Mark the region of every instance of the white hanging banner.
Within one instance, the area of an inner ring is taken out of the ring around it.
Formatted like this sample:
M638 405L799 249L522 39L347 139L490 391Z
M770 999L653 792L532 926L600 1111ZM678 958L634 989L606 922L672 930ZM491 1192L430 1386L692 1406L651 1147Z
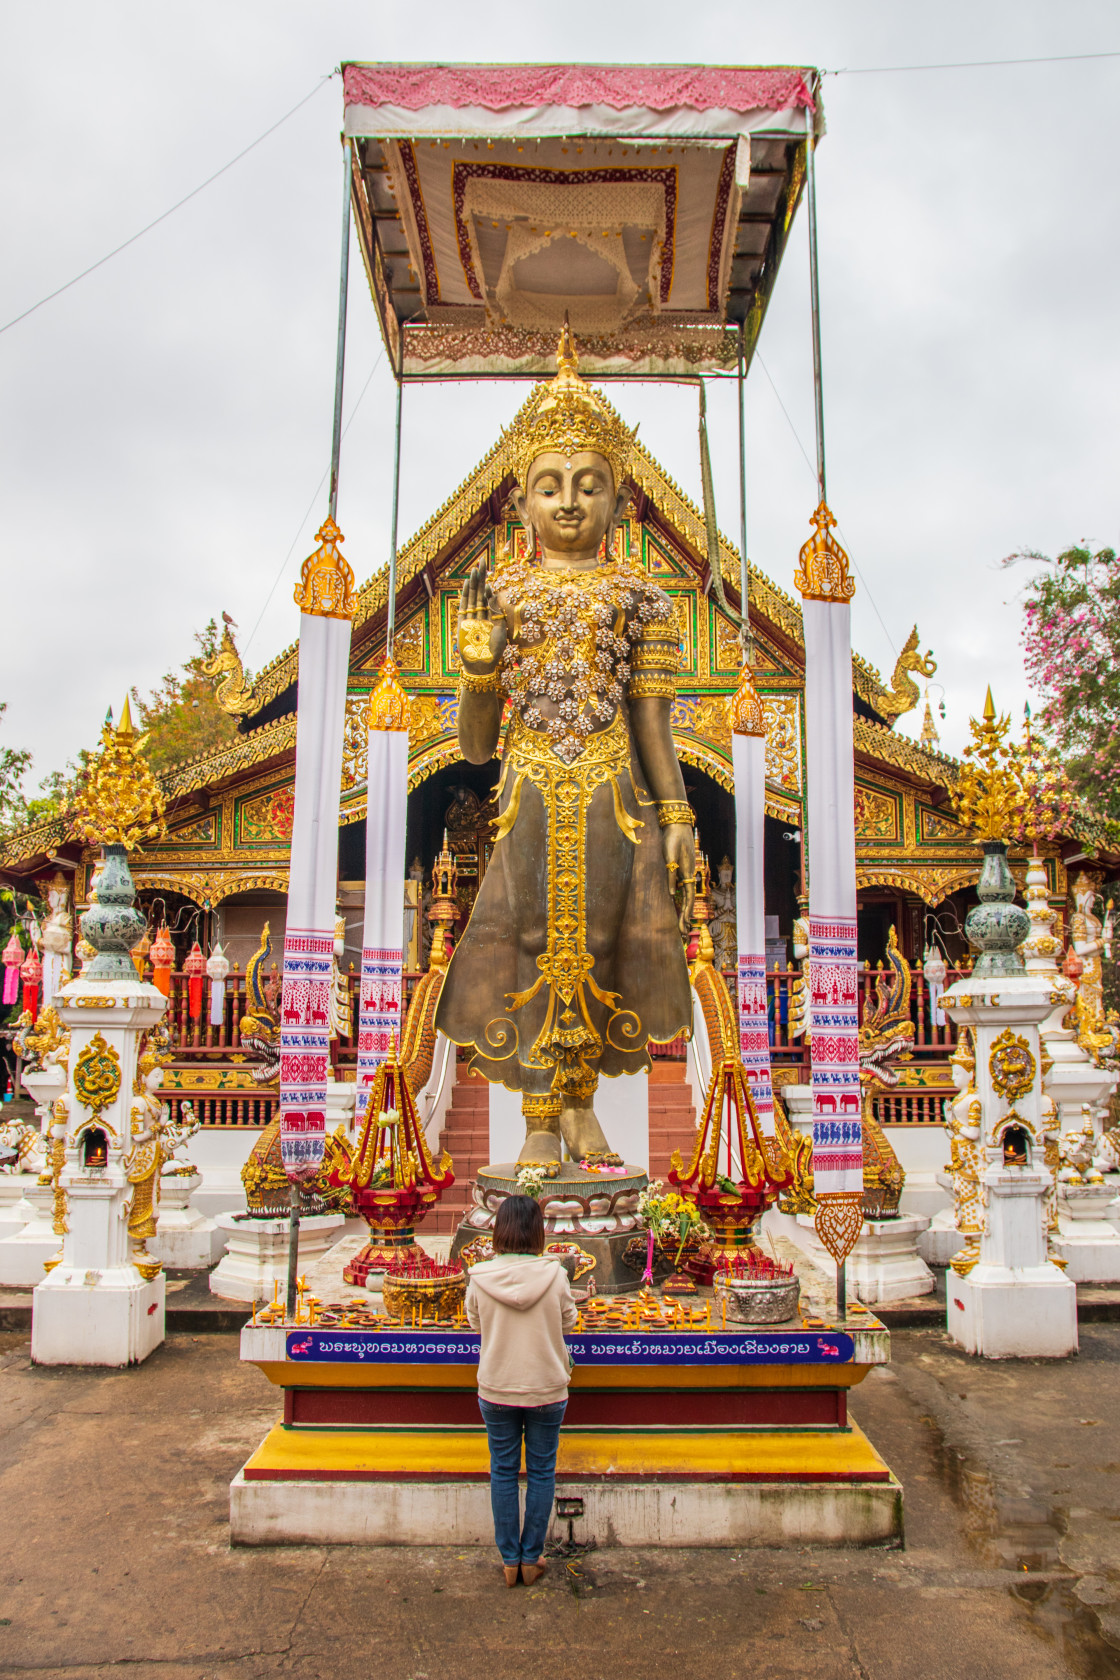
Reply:
M324 1153L329 1059L329 999L334 951L339 812L347 679L354 599L352 571L337 548L342 533L329 517L318 533L320 548L305 561L294 598L301 608L294 811L281 1003L280 1088L282 1162L290 1181L308 1181L318 1172Z
M801 571L795 580L802 591L806 670L806 726L810 924L810 1014L813 1105L813 1166L815 1194L863 1194L863 1156L859 1067L853 737L850 600L855 588L847 574L848 558L830 535L835 521L823 502L814 516L816 535L801 549Z
M399 1050L403 1023L403 904L405 869L409 701L398 680L400 668L388 657L382 663L379 681L369 700L366 860L366 889L359 1007L356 1118L359 1122L365 1117L371 1085L394 1040Z
M771 1071L765 961L764 843L765 818L765 720L748 665L743 667L737 692L730 701L736 824L736 894L740 1057L762 1131L771 1136L775 1129Z

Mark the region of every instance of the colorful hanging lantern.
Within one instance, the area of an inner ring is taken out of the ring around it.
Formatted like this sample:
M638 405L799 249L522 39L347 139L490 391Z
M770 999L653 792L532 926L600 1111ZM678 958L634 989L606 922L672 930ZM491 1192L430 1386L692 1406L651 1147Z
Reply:
M139 980L143 981L148 954L151 948L151 940L146 927L137 945L132 948L131 955Z
M10 1005L16 1001L18 993L20 968L24 959L23 947L14 928L2 955L4 974L2 1001L5 1006Z
M33 1024L37 1018L39 998L39 989L42 978L42 964L33 946L29 951L20 969L23 985L23 1007Z
M220 944L215 945L211 954L206 963L206 972L211 982L210 999L210 1025L218 1027L222 1025L224 1016L225 982L230 966Z
M197 1019L201 1016L202 1004L203 981L206 971L206 960L196 939L183 965L183 971L188 979L189 1011L191 1019Z
M153 984L167 998L170 992L170 978L175 956L174 948L170 939L165 921L160 927L157 936L150 949L150 956L153 972Z

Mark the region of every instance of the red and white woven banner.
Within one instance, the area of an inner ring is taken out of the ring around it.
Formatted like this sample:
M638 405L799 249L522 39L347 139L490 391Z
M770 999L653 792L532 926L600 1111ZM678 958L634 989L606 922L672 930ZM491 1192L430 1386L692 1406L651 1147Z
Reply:
M362 956L359 1009L357 1084L355 1111L358 1122L364 1118L368 1105L369 1091L378 1069L389 1053L391 1039L399 1046L401 1041L403 964L401 948L365 947Z
M286 1172L293 1180L313 1175L321 1163L325 1141L327 1086L329 1066L329 999L334 941L333 930L323 932L288 928L285 935L281 1006L280 1066L281 1106L281 1159Z
M758 1118L764 1132L773 1130L773 1097L769 1049L769 1034L764 955L740 953L738 957L738 988L740 1055Z
M812 1061L814 1186L819 1193L862 1189L862 1138L858 1024L858 992L856 954L856 919L810 917L810 1016Z

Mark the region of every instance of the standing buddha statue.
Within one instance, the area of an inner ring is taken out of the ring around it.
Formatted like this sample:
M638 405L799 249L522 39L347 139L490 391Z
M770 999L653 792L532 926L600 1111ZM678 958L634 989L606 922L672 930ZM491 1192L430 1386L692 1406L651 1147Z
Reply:
M693 822L669 726L680 652L670 600L640 569L612 557L614 531L629 502L624 480L634 439L612 410L579 376L577 357L565 324L555 380L539 387L512 438L518 482L512 501L529 540L530 558L474 567L464 585L459 608L460 687L458 736L464 759L484 765L497 750L506 700L510 705L499 784L495 847L468 924L451 959L436 1024L455 1043L472 1047L471 1065L489 1079L521 1092L527 1133L521 1161L559 1161L562 1139L574 1160L611 1155L592 1103L599 1078L648 1069L647 1041L671 1039L689 1028L692 1006L681 933L690 929L695 870Z

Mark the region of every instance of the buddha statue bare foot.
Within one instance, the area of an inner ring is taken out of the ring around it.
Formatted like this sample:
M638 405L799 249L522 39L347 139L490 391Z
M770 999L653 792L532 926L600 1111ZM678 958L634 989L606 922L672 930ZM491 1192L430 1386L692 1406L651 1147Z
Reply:
M560 1162L562 1158L562 1143L559 1132L548 1131L534 1131L528 1134L518 1157L518 1162L536 1164L553 1161Z
M610 1147L592 1107L567 1107L562 1110L559 1123L563 1140L573 1161L578 1162L590 1154L605 1155L610 1153Z

